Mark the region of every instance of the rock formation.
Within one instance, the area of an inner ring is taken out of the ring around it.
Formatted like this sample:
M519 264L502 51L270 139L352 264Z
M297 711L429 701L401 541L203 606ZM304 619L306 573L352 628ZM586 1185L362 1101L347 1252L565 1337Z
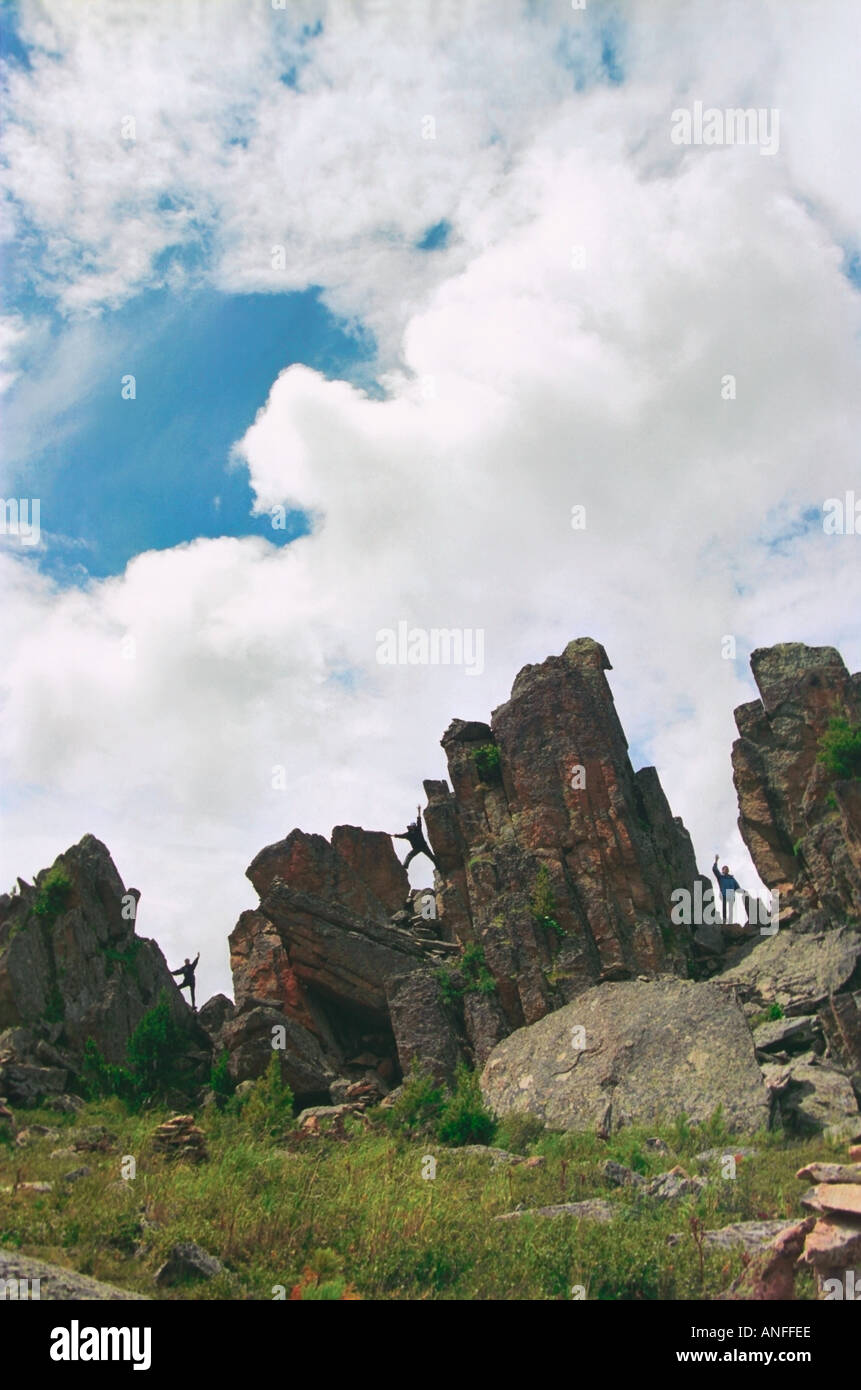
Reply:
M671 812L653 768L634 773L604 672L610 665L600 644L586 638L516 677L510 701L493 713L491 725L455 720L443 738L453 785L428 780L425 821L438 866L433 893L413 894L387 834L337 826L330 841L297 830L259 853L247 871L261 899L259 909L243 913L229 941L237 1010L222 1032L237 1080L256 1075L265 1067L276 1026L286 1028L281 1070L302 1097L329 1089L334 1071L352 1077L372 1073L388 1082L419 1060L438 1078L449 1077L461 1056L480 1064L511 1030L542 1017L597 982L668 971L687 976L694 956L694 937L671 923L671 893L692 888L698 876L689 836Z
M510 700L494 712L490 725L455 720L443 738L453 791L443 782L426 782L428 831L443 881L439 892L441 922L459 941L480 943L509 1029L533 1022L594 983L669 970L686 976L692 951L689 933L674 926L670 918L671 893L682 887L692 892L698 874L689 835L671 812L653 767L634 773L605 673L611 667L603 648L589 638L569 643L562 655L523 669L515 680Z
M127 1042L146 1012L156 1005L162 990L167 992L173 1015L188 1034L190 1056L199 1063L202 1076L209 1065L209 1042L177 989L158 944L135 935L135 917L139 893L125 888L105 845L89 834L57 858L51 869L40 872L32 885L18 879L18 892L0 895L0 1093L14 1103L32 1104L41 1096L60 1095L75 1085L87 1039L92 1039L109 1062L124 1062Z
M780 895L781 924L818 911L834 922L861 920L861 781L836 779L818 759L819 743L832 718L844 718L850 726L861 723L861 673L850 677L836 649L791 643L753 651L751 665L761 698L734 711L739 734L732 753L734 780L739 800L739 828L763 882Z
M104 846L88 835L31 884L0 898L0 1093L19 1105L48 1094L63 1109L89 1036L109 1060L121 1062L132 1030L165 988L204 1078L211 1058L226 1050L233 1080L248 1084L265 1071L274 1051L299 1104L315 1119L328 1108L361 1108L388 1094L415 1062L447 1081L461 1059L483 1070L486 1096L498 1110L531 1109L550 1124L610 1127L667 1111L705 1118L720 1105L738 1130L779 1119L790 1128L847 1134L856 1127L861 1081L861 778L835 775L820 759L821 739L836 716L851 730L861 719L861 677L849 675L835 650L787 644L753 653L752 666L761 697L735 711L740 735L732 751L742 833L763 881L781 897L778 933L676 925L672 909L679 889L704 905L713 897L710 881L699 875L688 833L667 804L655 768L633 769L605 673L610 665L601 645L586 637L517 675L510 698L486 722L454 720L442 738L451 781L426 781L426 829L436 862L432 887L412 891L389 834L341 825L329 839L297 829L259 853L247 870L260 904L241 915L229 939L235 1001L216 995L193 1019L156 945L134 935L135 892L124 888ZM586 1028L586 1047L572 1056L564 1031L579 1022Z

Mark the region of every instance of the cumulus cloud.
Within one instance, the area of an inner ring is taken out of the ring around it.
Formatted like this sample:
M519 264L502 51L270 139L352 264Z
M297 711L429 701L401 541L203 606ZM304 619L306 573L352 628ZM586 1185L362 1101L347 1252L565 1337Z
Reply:
M601 31L593 20L560 48L559 20L529 22L517 6L480 30L411 10L408 24L333 4L315 40L294 26L275 48L266 7L212 7L205 25L193 6L95 6L85 25L76 6L24 7L25 29L44 54L11 88L14 102L32 102L32 122L12 121L10 179L18 214L41 226L55 260L38 271L68 313L117 302L157 276L161 251L190 237L205 249L194 271L226 289L321 285L337 310L372 327L380 340L381 397L297 366L282 372L234 456L248 470L259 512L300 506L313 516L313 533L281 550L261 540L208 540L135 557L121 577L61 591L13 553L5 552L3 778L14 791L6 873L33 870L88 829L102 836L144 896L140 926L178 956L190 941L210 949L205 986L228 988L223 940L238 910L253 900L241 872L257 848L298 825L325 833L342 820L396 831L417 800L420 778L445 775L438 739L452 716L484 718L507 697L515 671L587 633L604 643L615 668L610 678L637 763L655 760L673 807L692 828L703 868L717 846L748 883L754 875L737 836L729 760L733 706L753 695L745 657L753 647L787 639L836 644L859 666L857 538L824 536L820 507L857 480L859 299L842 271L847 229L856 226L847 150L827 144L792 5L704 13L702 6L621 7L622 84L600 81ZM751 148L676 148L668 138L673 107L698 99L721 106L781 104L786 142L772 159ZM485 670L378 664L377 635L398 623L484 631ZM822 81L855 21L836 4L814 38ZM423 229L445 217L453 227L448 247L428 255L412 248ZM838 70L834 118L848 117L850 87ZM118 121L135 108L135 148L122 149ZM64 107L76 113L70 143L55 140ZM284 272L271 269L272 244L289 248ZM423 116L435 116L437 140L421 140ZM46 146L27 189L24 161ZM736 637L738 660L721 658L724 636ZM571 527L573 505L586 507L586 529Z

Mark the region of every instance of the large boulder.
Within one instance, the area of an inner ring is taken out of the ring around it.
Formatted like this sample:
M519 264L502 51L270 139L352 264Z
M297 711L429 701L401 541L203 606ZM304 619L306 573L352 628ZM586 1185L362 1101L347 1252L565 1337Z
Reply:
M534 1114L552 1129L613 1131L627 1124L651 1122L684 1113L691 1122L702 1123L721 1107L725 1121L733 1132L750 1133L769 1122L769 1097L756 1061L753 1039L742 1010L732 997L713 984L666 979L608 983L585 992L570 1004L508 1037L494 1049L482 1073L481 1086L487 1103L501 1116L518 1111Z

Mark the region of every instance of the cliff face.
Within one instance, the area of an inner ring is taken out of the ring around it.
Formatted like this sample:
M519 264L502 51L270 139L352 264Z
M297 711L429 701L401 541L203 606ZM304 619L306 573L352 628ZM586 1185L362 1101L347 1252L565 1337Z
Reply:
M443 738L452 783L427 781L426 827L437 863L433 894L418 904L387 835L341 826L327 840L297 830L259 854L247 871L261 898L259 910L243 914L230 940L237 1012L224 1037L248 1034L247 1015L262 1004L309 1032L335 1070L388 1080L419 1055L443 1076L462 1055L481 1062L509 1031L541 1017L599 981L662 973L689 974L692 937L670 923L670 899L674 888L692 889L697 873L690 837L671 812L653 768L634 773L604 671L610 667L601 645L585 639L569 644L563 655L524 669L516 679L510 700L493 714L491 724L455 720ZM259 1014L258 1067L265 1059L263 1034L275 1015Z
M11 1098L63 1091L74 1082L87 1040L92 1039L109 1062L124 1062L128 1038L165 989L174 1015L188 1034L190 1047L207 1057L208 1041L179 992L156 942L137 937L134 921L139 894L125 888L106 847L89 834L38 875L32 885L19 880L17 893L0 895L0 1092Z
M440 888L441 920L459 940L480 942L511 1028L532 1022L597 982L659 972L688 973L691 940L670 923L670 899L674 888L692 889L697 872L691 841L680 820L674 819L653 767L634 773L605 673L610 666L603 648L589 638L570 643L563 654L519 672L509 701L494 712L490 726L455 720L443 738L453 791L441 782L426 782L428 830L444 882Z
M801 644L784 644L752 653L751 665L761 698L739 707L734 714L740 736L732 748L733 774L739 800L739 828L762 880L780 895L781 923L816 911L840 921L861 919L861 781L836 779L818 759L819 743L833 717L843 718L851 725L861 723L861 673L850 676L837 650L829 647L812 648Z

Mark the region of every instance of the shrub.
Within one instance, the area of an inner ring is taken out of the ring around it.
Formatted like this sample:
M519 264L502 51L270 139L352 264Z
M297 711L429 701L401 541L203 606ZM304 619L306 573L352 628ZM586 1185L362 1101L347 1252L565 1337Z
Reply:
M499 1123L496 1133L496 1143L501 1147L511 1152L524 1155L528 1153L530 1146L543 1136L544 1125L540 1118L527 1112L519 1112L505 1116Z
M84 1088L90 1098L117 1096L133 1109L139 1109L175 1089L184 1090L186 1080L180 1059L186 1045L185 1035L172 1016L167 992L162 990L158 1004L144 1015L128 1042L125 1067L107 1062L92 1039L87 1040L81 1073Z
M135 1097L135 1088L134 1079L128 1070L118 1065L107 1062L94 1041L90 1037L85 1045L80 1075L86 1098L93 1100L111 1096L116 1096L131 1104Z
M774 1002L769 1007L767 1014L768 1020L775 1021L784 1018L784 1011L782 1007L778 1002Z
M840 779L861 779L861 724L850 725L847 719L840 717L833 717L829 722L828 728L819 741L818 761L824 765L829 773Z
M279 1139L293 1126L293 1114L294 1098L291 1088L281 1079L281 1063L278 1051L273 1049L266 1071L256 1082L242 1109L242 1119L256 1137L263 1139Z
M441 1116L444 1104L444 1090L435 1083L432 1076L420 1066L417 1059L413 1058L410 1070L402 1085L400 1094L386 1114L388 1124L394 1128L400 1128L411 1134L430 1132Z
M442 1143L458 1146L471 1143L486 1144L492 1140L496 1127L495 1118L485 1106L480 1089L478 1075L460 1062L456 1070L454 1091L445 1102L436 1131L437 1137Z
M235 1092L236 1084L229 1071L229 1054L225 1047L212 1066L210 1076L210 1086L216 1097L216 1104L219 1110L223 1109L226 1103Z
M481 780L486 783L500 781L500 750L496 744L488 743L481 746L475 750L472 755L477 772Z
M556 907L549 870L546 865L541 865L538 871L531 901L531 908L534 919L540 926L553 931L561 938L565 933L556 919Z
M173 1088L182 1088L184 1078L178 1060L186 1046L185 1034L172 1015L166 991L162 990L157 1005L145 1014L130 1038L127 1047L127 1058L141 1102L145 1103Z
M478 943L469 943L464 949L461 964L461 969L467 981L464 992L476 992L489 993L495 991L496 983L486 964L483 947Z
M71 881L60 865L56 865L42 877L32 911L38 916L43 918L50 926L66 908L72 889Z

